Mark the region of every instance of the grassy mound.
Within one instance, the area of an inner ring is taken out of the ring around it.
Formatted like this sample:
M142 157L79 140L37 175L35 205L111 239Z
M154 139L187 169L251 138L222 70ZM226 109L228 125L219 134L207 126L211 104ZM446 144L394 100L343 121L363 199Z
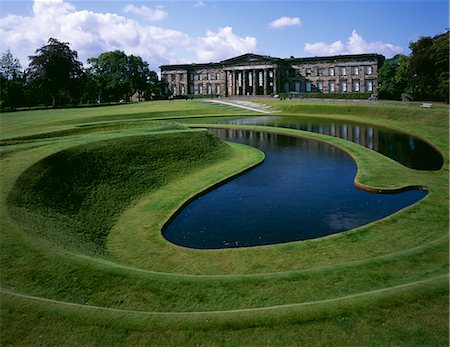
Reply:
M62 245L67 248L80 250L84 249L97 250L104 248L107 235L121 211L138 197L162 186L174 178L227 156L230 152L230 147L205 130L140 136L134 136L105 140L72 147L45 158L27 169L17 180L8 198L11 213L20 225Z
M153 122L155 118L191 117L216 116L225 110L203 103L182 101L150 103L93 109L34 111L2 115L2 139L22 138L21 142L0 142L1 174L0 207L1 345L193 345L419 345L448 346L448 107L435 107L431 110L417 110L401 105L316 104L305 112L304 102L272 102L285 116L311 114L373 123L407 131L424 137L438 147L445 157L443 169L432 172L411 170L373 151L341 139L287 129L274 128L270 130L330 142L348 151L358 163L358 182L373 187L393 188L420 184L430 189L427 197L416 204L385 219L351 231L317 240L243 249L204 251L187 249L169 244L160 235L161 225L177 206L195 193L262 160L260 152L232 144L224 145L203 131L192 131ZM150 149L160 153L153 156L147 153ZM210 150L203 153L197 143Z

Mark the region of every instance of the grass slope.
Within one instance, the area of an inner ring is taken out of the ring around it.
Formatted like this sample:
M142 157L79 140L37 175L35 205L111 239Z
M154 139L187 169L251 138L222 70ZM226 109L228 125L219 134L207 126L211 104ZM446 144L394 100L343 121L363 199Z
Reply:
M1 345L144 345L434 345L448 345L448 155L448 108L418 111L395 105L320 104L305 108L302 102L276 102L272 107L283 109L283 115L315 114L377 123L412 132L427 138L445 154L445 165L440 171L428 172L411 170L366 148L335 138L288 129L259 129L325 140L350 152L358 164L357 182L372 187L389 189L412 185L425 185L429 191L428 196L418 203L385 219L351 231L316 240L253 248L209 251L189 250L169 244L160 235L161 226L180 205L197 193L261 160L261 154L241 146L225 145L203 131L189 131L177 124L153 121L156 116L198 116L201 109L206 118L224 111L217 107L195 102L166 102L102 108L100 115L94 109L24 112L14 121L9 118L2 139L17 137L2 144L1 196ZM85 121L94 122L92 127L80 127ZM138 113L142 116L138 122L129 120ZM125 184L122 175L134 178ZM154 154L147 153L147 146L155 150ZM89 235L81 237L80 229ZM65 199L74 195L79 199ZM164 163L157 162L163 155Z

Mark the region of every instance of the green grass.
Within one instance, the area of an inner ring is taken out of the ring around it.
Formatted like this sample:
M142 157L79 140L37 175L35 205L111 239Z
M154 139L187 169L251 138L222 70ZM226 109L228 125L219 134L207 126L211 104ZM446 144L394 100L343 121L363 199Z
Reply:
M192 130L173 122L173 116L199 123L203 120L188 117L247 114L198 102L182 101L150 103L90 109L20 112L2 115L2 129L1 164L1 338L1 345L366 345L448 346L448 107L421 110L397 104L358 105L354 104L316 104L276 100L271 106L282 109L282 115L296 116L304 114L369 122L411 132L428 139L444 154L445 161L442 170L432 172L411 170L371 150L340 139L289 129L258 127L244 127L324 140L342 148L352 155L358 166L357 183L374 188L393 189L413 185L426 185L430 194L418 203L380 221L343 233L315 240L243 249L211 250L191 250L170 244L161 237L161 227L180 206L199 192L252 166L263 158L260 152L241 145L224 144L203 130ZM155 121L167 117L171 122Z

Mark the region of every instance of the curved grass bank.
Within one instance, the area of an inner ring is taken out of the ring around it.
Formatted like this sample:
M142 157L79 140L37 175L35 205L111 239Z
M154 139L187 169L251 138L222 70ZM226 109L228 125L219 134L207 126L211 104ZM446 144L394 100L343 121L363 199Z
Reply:
M138 188L150 184L144 181L123 191L120 196L129 196L133 203L123 202L116 211L117 192L123 179L115 182L105 161L87 165L89 161L78 160L72 172L75 179L84 174L89 175L88 166L104 173L101 181L83 180L85 196L99 198L107 208L102 216L110 216L108 230L98 242L96 237L81 242L72 229L77 218L69 206L60 206L54 202L53 184L41 178L46 174L59 179L58 188L65 180L53 162L62 153L71 158L88 158L90 153L107 152L107 159L116 156L126 158L119 167L132 176L127 163L136 163L131 167L139 168L139 140L135 157L120 156L128 141L154 137L170 146L172 138L209 138L204 131L192 131L180 126L149 122L156 114L177 115L186 107L183 116L199 116L199 107L205 115L218 114L217 107L185 101L113 107L110 114L96 115L94 110L83 110L83 115L64 110L50 114L20 113L16 123L10 118L3 138L31 136L23 142L2 145L1 198L1 340L3 345L257 345L448 345L448 155L448 126L441 121L448 116L448 110L436 110L426 123L422 118L429 114L426 109L408 116L403 106L379 106L372 114L369 106L359 115L342 115L342 108L334 108L335 117L348 117L391 126L418 134L433 142L446 155L442 170L429 172L411 170L366 148L336 138L285 129L261 129L325 140L351 153L358 165L357 183L376 189L392 189L418 185L427 187L429 195L418 203L382 220L354 230L316 240L253 248L206 251L185 249L167 243L160 234L161 226L181 204L199 191L262 160L260 152L212 141L206 152L211 158L193 165L189 155L173 160L170 179L147 190ZM70 219L67 229L60 229L58 222L51 230L40 227L39 222L28 223L19 210L46 218L50 215L32 206L38 196L47 210L56 209ZM70 128L88 119L114 121L114 126L99 126L96 131L70 133ZM32 138L33 134L51 131L69 131L69 136ZM141 121L132 124L129 117L139 106ZM302 102L289 104L298 109L288 111L293 115L301 114ZM39 171L36 163L48 163L54 170ZM73 185L60 190L61 199L74 189ZM91 213L100 207L94 202L84 212ZM91 218L89 222L105 227L100 218ZM189 142L179 142L185 152ZM376 116L380 109L390 116ZM122 128L116 126L121 122L128 124Z

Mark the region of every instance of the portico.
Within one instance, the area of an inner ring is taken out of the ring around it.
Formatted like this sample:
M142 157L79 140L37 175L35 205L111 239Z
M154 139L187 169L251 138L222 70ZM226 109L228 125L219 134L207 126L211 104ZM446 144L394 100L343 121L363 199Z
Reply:
M269 95L273 93L276 94L279 89L277 84L278 68L276 65L266 65L262 66L240 66L228 67L224 69L226 85L226 96L243 95Z

